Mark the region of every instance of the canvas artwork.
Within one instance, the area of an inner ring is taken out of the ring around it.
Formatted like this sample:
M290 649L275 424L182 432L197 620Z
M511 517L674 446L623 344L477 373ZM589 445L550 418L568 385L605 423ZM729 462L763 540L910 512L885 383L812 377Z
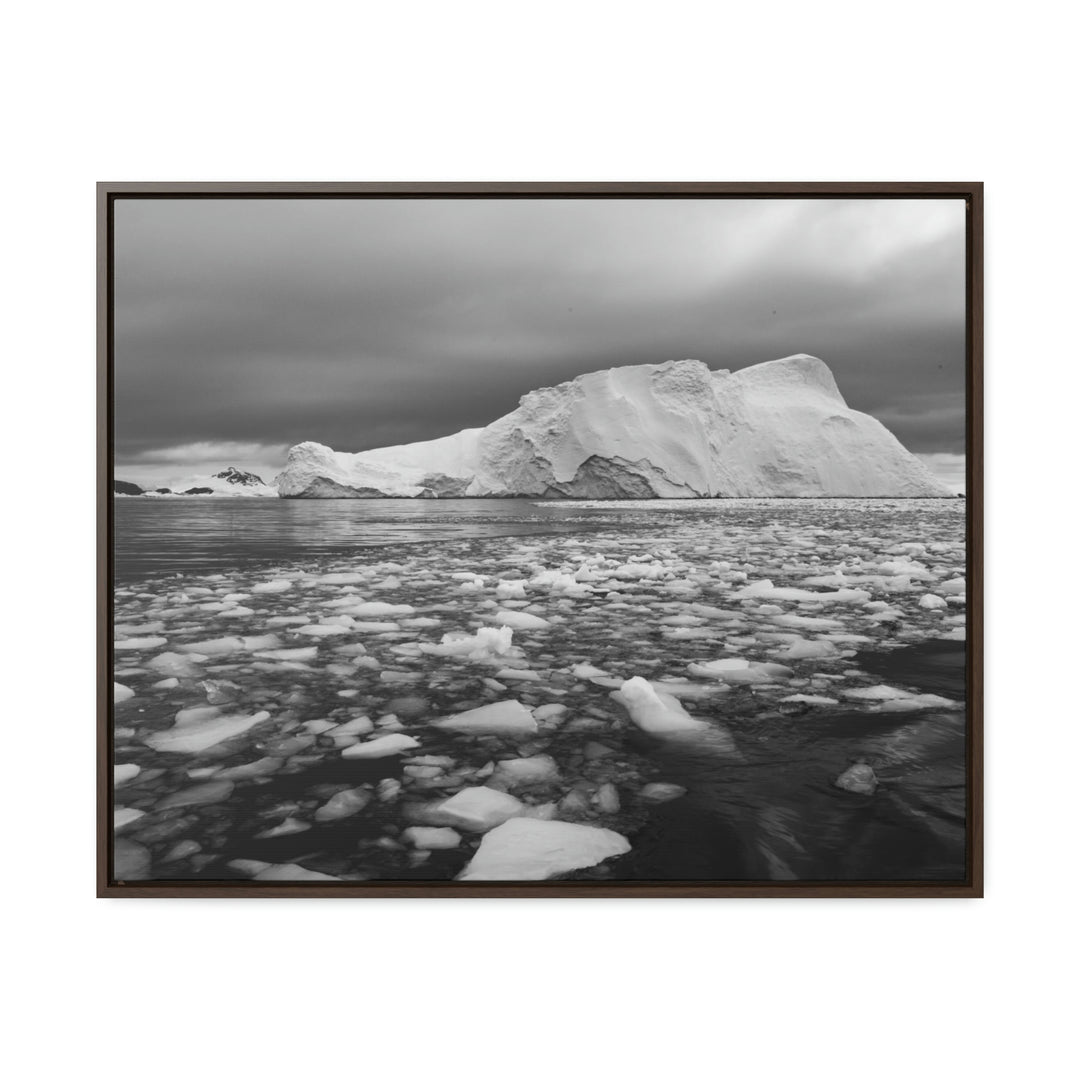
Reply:
M394 190L114 185L104 192L105 625L103 868L106 895L282 895L311 886L353 895L501 895L723 894L875 889L883 895L973 895L976 857L972 632L974 293L976 188L845 192L711 189Z

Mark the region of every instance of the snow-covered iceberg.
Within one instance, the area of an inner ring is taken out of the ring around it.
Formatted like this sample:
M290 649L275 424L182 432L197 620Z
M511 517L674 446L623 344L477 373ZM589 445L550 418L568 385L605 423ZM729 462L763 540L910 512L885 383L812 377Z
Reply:
M825 362L801 354L735 371L712 371L698 360L613 368L525 394L516 410L486 426L430 441L353 453L338 452L312 441L291 447L285 468L274 480L281 497L326 498L506 496L556 498L855 497L944 497L953 494L875 418L848 408Z

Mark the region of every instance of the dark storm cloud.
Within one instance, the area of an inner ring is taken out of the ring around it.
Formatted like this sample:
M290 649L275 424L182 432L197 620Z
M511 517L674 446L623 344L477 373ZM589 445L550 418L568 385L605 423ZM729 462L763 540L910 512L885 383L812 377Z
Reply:
M118 462L178 460L185 446L227 443L275 447L310 438L347 451L412 441L485 424L513 408L523 393L601 367L696 357L716 367L737 368L797 352L811 352L829 363L850 405L877 415L915 452L957 452L963 450L963 209L960 201L485 200L120 200L116 217L116 422Z

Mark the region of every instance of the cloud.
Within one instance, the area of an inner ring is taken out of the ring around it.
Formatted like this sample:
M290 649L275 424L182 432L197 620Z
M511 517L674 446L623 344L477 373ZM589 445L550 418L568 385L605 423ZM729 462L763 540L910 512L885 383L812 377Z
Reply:
M268 483L284 465L288 447L284 444L271 445L254 442L204 441L193 443L145 449L133 454L117 454L113 471L117 479L126 480L147 488L157 487L184 488L195 486L201 478L212 475L230 466L254 473Z
M943 453L930 453L917 455L938 478L957 494L962 494L966 492L966 458L965 454Z
M286 445L270 446L260 443L227 441L215 442L206 441L175 446L147 449L136 455L139 462L196 464L200 463L241 460L256 458L264 459L282 455L288 450Z
M347 451L414 441L488 423L511 410L528 390L606 367L693 357L731 369L798 352L811 352L829 363L849 404L878 416L912 449L927 453L963 450L964 314L963 204L956 200L118 200L116 220L116 435L118 456L134 463L179 447L230 443L275 446L313 439Z

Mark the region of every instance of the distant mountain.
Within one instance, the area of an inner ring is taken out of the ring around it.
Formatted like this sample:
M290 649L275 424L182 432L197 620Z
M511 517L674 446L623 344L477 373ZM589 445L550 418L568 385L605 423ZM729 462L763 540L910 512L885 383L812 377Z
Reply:
M132 496L142 495L144 491L139 485L129 482L118 480L113 480L113 493L121 495Z
M213 475L212 479L221 479L230 484L251 487L268 487L258 475L250 472L246 472L230 466L224 470Z
M139 490L125 493L130 494L142 494L148 497L209 496L260 497L277 497L276 489L267 484L257 475L231 466L211 476L192 476L179 482L171 489L164 487L146 491ZM125 485L133 488L137 485Z
M525 394L516 410L487 426L434 440L349 454L309 441L291 448L285 468L275 481L282 498L327 498L505 496L554 498L861 497L940 497L953 495L877 419L848 408L828 367L820 359L802 354L734 371L715 371L695 360L613 368Z

